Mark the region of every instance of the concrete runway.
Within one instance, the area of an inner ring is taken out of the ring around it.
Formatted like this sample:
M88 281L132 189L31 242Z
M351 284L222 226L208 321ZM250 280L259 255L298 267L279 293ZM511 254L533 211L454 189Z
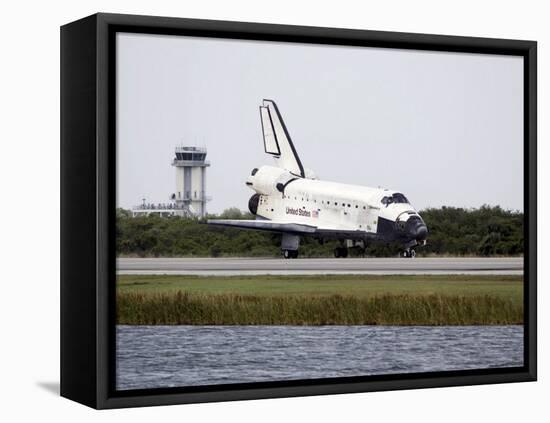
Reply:
M482 274L519 275L523 274L523 258L417 258L413 259L401 258L339 258L314 259L242 258L125 258L117 259L117 274L145 275L164 274L189 275L249 275L272 274Z

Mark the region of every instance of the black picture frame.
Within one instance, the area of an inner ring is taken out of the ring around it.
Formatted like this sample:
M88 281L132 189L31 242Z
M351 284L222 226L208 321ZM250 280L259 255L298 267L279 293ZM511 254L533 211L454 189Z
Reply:
M536 170L537 104L537 46L535 41L526 41L311 27L99 13L68 24L61 28L61 396L98 409L188 403L437 387L511 382L533 381L537 378L536 317L537 266L536 260L537 228ZM522 56L524 60L524 214L525 218L524 293L524 367L356 377L279 382L119 391L114 390L115 358L115 246L114 242L115 208L115 36L116 32L129 32L288 42L510 55Z

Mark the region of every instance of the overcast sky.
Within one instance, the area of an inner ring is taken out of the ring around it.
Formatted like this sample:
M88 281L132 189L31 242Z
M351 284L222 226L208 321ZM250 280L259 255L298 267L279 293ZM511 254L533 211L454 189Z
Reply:
M208 212L217 213L228 207L247 208L248 198L254 193L243 184L252 168L275 162L264 152L258 106L264 97L276 100L304 167L311 169L322 179L346 183L395 189L403 192L417 209L443 206L478 207L483 204L498 205L508 209L523 210L523 61L522 57L247 41L170 36L119 34L117 40L117 205L128 209L145 199L149 202L166 202L175 189L175 169L170 165L176 145L206 146L211 167L207 169L207 194L213 198L207 206Z

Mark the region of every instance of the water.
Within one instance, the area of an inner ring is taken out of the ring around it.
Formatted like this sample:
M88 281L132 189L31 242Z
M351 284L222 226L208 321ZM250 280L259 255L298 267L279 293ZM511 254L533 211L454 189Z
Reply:
M523 366L523 326L457 326L437 327L421 326L411 327L389 326L117 326L117 390L132 389L307 379L367 375Z

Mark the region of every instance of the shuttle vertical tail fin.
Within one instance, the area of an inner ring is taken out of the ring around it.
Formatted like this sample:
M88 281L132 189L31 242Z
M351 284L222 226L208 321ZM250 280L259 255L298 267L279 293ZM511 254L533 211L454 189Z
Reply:
M260 111L264 142L265 152L274 156L277 162L278 166L287 170L296 176L305 177L305 172L301 162L282 118L275 102L271 100L264 99Z

